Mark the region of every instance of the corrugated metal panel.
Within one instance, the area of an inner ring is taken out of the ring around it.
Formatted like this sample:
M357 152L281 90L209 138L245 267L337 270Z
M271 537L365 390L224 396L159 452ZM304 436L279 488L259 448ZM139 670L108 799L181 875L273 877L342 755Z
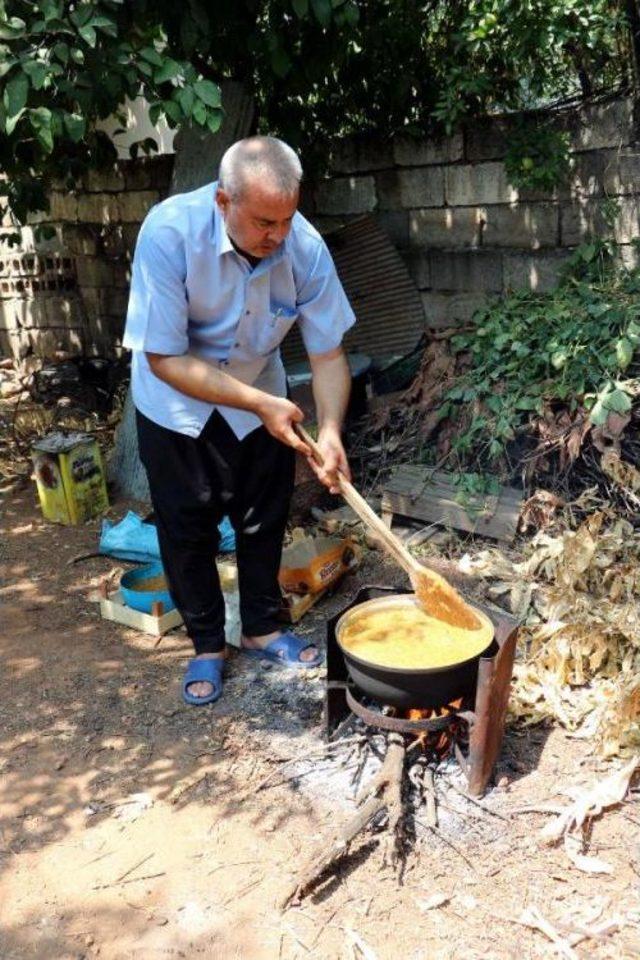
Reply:
M337 271L357 318L357 323L346 335L344 345L349 351L365 353L372 357L384 357L394 354L404 354L414 347L425 327L425 316L421 297L400 255L388 237L371 216L355 220L325 238L335 262ZM283 345L284 363L293 363L307 358L298 330L293 329Z

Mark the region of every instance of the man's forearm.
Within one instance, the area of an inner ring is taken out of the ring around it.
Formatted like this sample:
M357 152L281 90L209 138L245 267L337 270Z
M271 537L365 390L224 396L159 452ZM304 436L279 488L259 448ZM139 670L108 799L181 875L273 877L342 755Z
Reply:
M311 356L310 361L312 372L312 387L318 418L319 429L335 429L339 434L345 417L351 389L351 377L348 362L343 349L338 349L330 354Z
M188 354L177 356L166 356L158 354L146 353L153 374L183 393L196 399L258 413L265 398L265 393L238 380L199 357Z

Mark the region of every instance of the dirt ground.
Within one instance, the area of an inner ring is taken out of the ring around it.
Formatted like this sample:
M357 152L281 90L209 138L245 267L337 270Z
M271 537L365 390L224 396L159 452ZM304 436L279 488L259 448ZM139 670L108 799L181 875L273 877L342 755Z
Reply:
M149 637L101 620L92 594L115 563L106 557L69 565L71 558L97 549L99 522L68 529L43 522L31 486L9 495L3 507L2 660L0 675L0 953L2 960L94 958L117 960L200 956L230 960L361 960L483 960L564 956L622 959L640 956L640 795L595 822L587 849L613 866L610 876L579 873L562 850L540 846L537 836L548 816L521 808L567 801L566 791L606 775L590 744L553 729L508 730L494 788L484 802L504 820L459 799L442 810L444 840L427 833L409 853L402 878L382 861L382 848L374 834L363 838L343 861L338 875L297 906L281 914L278 904L307 852L330 838L335 827L353 808L318 762L318 774L255 791L271 773L277 782L285 761L321 745L322 674L318 671L303 678L230 656L224 699L214 706L194 710L180 702L180 678L190 651L185 635L177 631L155 648ZM303 629L322 645L327 614L341 607L370 576L392 582L397 573L373 554L336 594L306 617ZM600 939L586 938L568 955L542 933L519 923L523 910L534 908L559 929L617 919L618 929ZM129 505L118 502L110 513L120 519Z

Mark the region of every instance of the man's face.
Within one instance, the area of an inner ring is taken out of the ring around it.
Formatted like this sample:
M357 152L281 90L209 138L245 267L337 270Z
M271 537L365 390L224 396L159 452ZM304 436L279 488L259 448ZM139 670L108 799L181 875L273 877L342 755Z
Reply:
M217 190L216 201L224 218L227 231L230 237L239 248L252 256L260 259L272 255L284 240L289 232L293 216L296 212L299 195L298 191L291 195L284 196L255 183L248 183L240 197L234 198L221 188Z

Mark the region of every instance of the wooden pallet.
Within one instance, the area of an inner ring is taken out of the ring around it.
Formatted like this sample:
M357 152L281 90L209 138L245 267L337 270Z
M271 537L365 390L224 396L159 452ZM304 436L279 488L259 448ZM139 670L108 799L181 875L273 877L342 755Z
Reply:
M394 515L437 524L494 539L510 542L515 536L523 500L523 492L512 488L502 487L498 496L467 497L464 505L458 501L460 487L456 483L455 475L420 465L402 464L393 471L384 489L382 500L382 517L390 527Z

